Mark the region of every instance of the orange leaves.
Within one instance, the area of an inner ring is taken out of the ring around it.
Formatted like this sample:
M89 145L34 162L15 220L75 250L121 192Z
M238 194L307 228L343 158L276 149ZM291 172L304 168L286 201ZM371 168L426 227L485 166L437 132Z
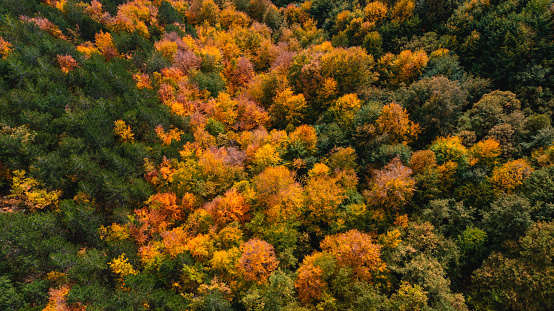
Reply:
M435 153L431 150L421 150L413 153L410 159L409 165L413 172L415 174L423 172L428 169L434 168L437 166Z
M168 219L172 221L181 220L184 218L184 211L182 207L178 204L176 195L173 193L157 193L149 198L147 202L151 209L156 209L162 211L166 216L167 214Z
M130 143L134 142L134 135L131 130L130 126L126 125L125 121L121 120L118 120L113 123L115 123L115 127L114 129L115 133L119 136L124 143Z
M158 193L158 194L151 196L147 202L148 206L134 211L135 215L134 217L140 226L130 225L130 233L138 243L142 244L147 241L151 234L156 233L160 233L166 230L170 224L183 219L185 211L183 207L177 204L177 199L175 193Z
M533 172L532 168L526 160L522 159L519 159L508 162L501 166L497 167L493 170L492 175L490 178L491 183L497 192L505 191L508 194L514 193L516 189L523 185L523 180L527 177Z
M376 274L382 273L386 270L386 266L380 257L380 252L381 246L373 243L370 235L356 230L351 230L347 232L335 235L326 236L320 245L323 251L327 251L335 257L339 266L347 267L351 268L356 278L365 281L370 282Z
M312 230L319 234L323 233L320 228L319 224L323 223L329 225L334 224L338 216L338 207L346 197L346 190L338 184L338 179L328 176L329 172L329 168L323 164L318 164L308 173L311 175L305 187L306 201L306 209L308 212L306 219L310 224Z
M144 74L136 73L137 74L133 74L133 78L136 84L136 87L139 89L153 89L152 85L151 84L150 78L148 74Z
M42 17L32 18L31 18L24 16L19 17L22 21L35 23L39 28L47 32L51 35L57 38L67 40L67 38L66 37L58 27L47 19Z
M6 58L8 55L12 50L12 44L1 37L0 38L0 56L1 54L2 58Z
M244 224L249 218L248 214L250 207L245 197L234 188L232 188L226 192L224 196L215 198L207 207L215 222L221 226L234 221Z
M274 271L277 267L279 262L276 258L273 247L268 243L262 240L256 239L250 239L249 241L244 243L241 245L242 255L239 259L238 263L238 267L242 274L245 280L260 283L264 283L268 278L272 271Z
M98 0L92 0L90 4L91 5L86 8L86 11L92 19L100 23L109 19L110 18L109 13L103 13L102 7L102 3Z
M107 60L111 60L113 57L117 56L118 52L113 42L112 36L109 32L105 33L102 31L99 33L95 34L95 43L99 51L105 56Z
M213 243L213 239L208 235L203 234L199 234L193 238L186 244L185 249L190 252L192 256L201 261L206 261L212 256L214 249Z
M165 231L161 233L162 238L162 242L164 246L164 251L170 255L170 256L174 257L186 251L186 246L190 238L188 234L184 228L181 226L168 231Z
M237 109L238 114L238 118L235 124L236 129L245 131L254 129L255 128L261 126L263 127L268 125L270 120L270 116L266 110L254 102L249 100L244 99L239 101Z
M301 301L305 303L310 303L320 300L326 293L328 286L326 281L334 276L338 268L347 268L352 271L351 277L354 279L369 282L371 283L376 277L386 271L386 266L380 257L381 246L373 243L370 235L356 230L351 230L347 232L339 234L326 236L320 245L322 252L315 252L311 255L305 257L297 272L297 278L295 282L295 288Z
M66 285L58 289L50 288L49 293L49 301L43 311L69 311L71 310L66 302L66 297L69 293L70 287Z
M370 203L377 206L382 206L389 210L397 210L410 200L415 189L415 180L411 177L412 169L403 166L398 156L396 157L382 169L374 172L370 189L364 193Z
M173 140L178 141L180 141L181 137L184 133L184 132L180 130L175 128L171 129L166 133L161 125L158 125L155 129L155 131L158 137L162 140L162 144L166 146L170 145Z
M315 264L316 259L323 254L321 253L315 253L305 257L297 272L297 278L295 282L295 288L301 301L308 303L319 300L327 286L323 278L323 269Z
M294 131L290 134L290 145L296 145L300 146L310 153L316 153L317 137L317 133L314 127L310 125L301 125L296 127Z
M406 144L416 139L420 131L419 125L409 120L409 116L405 109L398 104L393 102L383 107L381 114L376 123L377 130L379 134L387 134L392 144L402 143Z
M300 184L295 181L293 173L284 166L268 167L259 175L254 179L256 190L257 198L260 204L265 207L265 212L269 222L283 222L294 221L301 215L304 198Z
M58 65L59 65L63 72L67 74L70 70L72 70L77 67L78 67L78 64L76 60L70 55L57 55L57 59Z

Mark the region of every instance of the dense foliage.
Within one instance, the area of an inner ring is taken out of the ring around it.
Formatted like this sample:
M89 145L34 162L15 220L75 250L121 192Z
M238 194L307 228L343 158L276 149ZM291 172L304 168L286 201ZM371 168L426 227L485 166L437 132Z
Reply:
M554 309L554 129L551 125L554 102L554 7L550 0L384 0L380 1L196 0L2 0L0 4L0 310L537 310Z

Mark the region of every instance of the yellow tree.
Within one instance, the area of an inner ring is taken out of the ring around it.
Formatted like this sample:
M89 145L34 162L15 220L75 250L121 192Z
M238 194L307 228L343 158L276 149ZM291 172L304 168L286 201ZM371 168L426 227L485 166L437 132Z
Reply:
M113 42L112 35L108 32L104 33L102 30L100 33L95 34L95 44L98 49L106 58L106 59L110 60L114 57L117 56L118 52Z
M124 121L120 119L114 122L115 123L115 127L114 129L115 133L119 136L124 143L130 143L134 142L134 135L131 130L130 126L127 125Z
M351 126L356 114L361 107L362 102L358 98L357 94L348 94L341 97L332 103L329 109L329 111L332 115L341 128L345 129L349 129Z
M0 38L0 56L1 54L2 58L6 58L11 51L13 50L12 48L12 44L1 37Z
M294 175L290 170L283 166L276 167L268 167L259 175L254 178L254 183L256 191L256 199L263 209L268 221L272 223L294 222L298 219L302 212L305 198L303 194L303 190L300 184L294 180Z
M492 175L489 180L493 186L496 192L504 192L508 194L514 193L517 189L523 185L523 180L530 175L533 171L533 169L525 159L518 159L505 163L504 165L497 167L493 170Z
M402 143L406 144L416 139L420 131L419 125L409 120L409 116L405 109L398 104L393 102L384 106L379 117L376 122L376 128L379 135L387 134L391 144L395 144Z
M496 139L492 138L488 138L477 143L472 146L469 151L470 159L469 158L470 165L481 164L490 167L494 166L498 160L498 158L501 154L502 150L500 143Z
M269 110L272 122L278 127L283 128L289 128L300 124L303 120L306 107L306 101L303 94L295 95L290 88L287 88L279 92L278 92L274 99L274 101Z
M346 198L346 190L339 184L339 180L331 176L329 167L324 164L317 163L309 173L309 178L305 187L306 205L306 216L305 221L312 230L319 234L323 233L321 229L321 224L328 226L334 225L338 218L338 207Z

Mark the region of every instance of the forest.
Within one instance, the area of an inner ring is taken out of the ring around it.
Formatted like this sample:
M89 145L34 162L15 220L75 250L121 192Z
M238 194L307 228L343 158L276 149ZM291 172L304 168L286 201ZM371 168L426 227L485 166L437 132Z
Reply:
M554 310L554 4L549 0L69 0L0 0L0 311L121 311L142 310L177 311L317 311L321 310L384 311Z

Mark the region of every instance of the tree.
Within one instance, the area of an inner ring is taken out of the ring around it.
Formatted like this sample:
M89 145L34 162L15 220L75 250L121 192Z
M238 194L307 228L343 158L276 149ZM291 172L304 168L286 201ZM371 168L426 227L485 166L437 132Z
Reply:
M372 282L376 276L380 275L386 271L386 265L380 257L381 246L373 243L370 235L354 229L344 233L333 235L329 235L324 238L320 245L322 250L327 252L335 258L338 266L352 269L353 275L355 279L362 280L368 282Z
M511 194L517 191L522 186L524 181L533 171L533 169L525 159L519 159L508 162L501 166L497 167L494 169L490 178L490 182L494 187L496 192L506 192L507 194Z
M420 129L419 125L411 121L408 114L405 109L398 104L393 102L384 106L379 117L376 122L377 131L380 135L387 134L391 144L395 144L402 143L407 144L413 140L417 139Z
M407 90L404 98L402 104L410 114L411 118L416 122L421 125L422 129L419 140L422 144L426 144L430 142L438 136L445 136L452 133L455 129L463 107L466 103L467 94L458 83L442 76L436 76L431 78L427 77L420 80L412 84Z
M1 54L2 58L6 58L13 49L12 48L13 45L9 42L0 37L0 56Z
M99 51L109 60L118 55L118 52L113 42L112 35L108 32L104 33L102 30L101 32L96 34L95 37L95 44Z
M554 304L553 298L554 278L553 252L554 246L554 222L539 222L530 227L522 237L517 242L510 244L509 248L503 253L494 252L484 261L482 266L472 274L472 285L474 289L471 295L472 304L476 307L485 308L509 308L515 310L547 310L550 305Z
M341 128L348 130L351 126L358 111L361 107L362 102L358 98L357 94L348 94L341 97L332 103L329 109L329 111Z
M305 198L302 187L294 178L294 174L284 166L279 166L275 167L267 167L261 174L254 178L256 193L256 197L259 205L261 205L269 223L297 222L303 211Z
M294 95L290 88L286 88L275 96L274 101L269 110L272 121L276 127L283 129L291 129L295 126L299 125L303 121L306 107L306 100L302 94Z
M306 218L305 220L311 230L315 231L319 235L323 235L325 227L329 227L336 223L339 213L338 207L346 198L346 187L342 186L337 178L331 176L329 168L325 165L320 163L314 165L313 169L308 172L309 178L304 189L306 199L305 204Z
M268 279L272 271L274 271L277 267L279 262L276 258L273 247L268 243L262 240L256 239L251 239L241 245L242 255L239 259L238 263L238 267L246 281L250 281L258 283L265 283Z
M300 299L303 303L310 303L314 301L320 300L327 287L325 280L324 269L327 270L324 265L323 269L320 265L322 260L324 264L326 257L330 257L324 253L316 252L311 255L305 257L297 272L297 277L294 285Z
M240 223L243 223L249 219L249 215L250 207L245 197L233 187L232 189L226 191L223 197L217 197L206 207L213 216L214 221L221 226L236 221Z
M490 168L494 167L501 153L501 147L499 142L493 138L489 138L481 141L472 146L469 151L470 159L469 158L470 165L478 164Z
M409 201L412 196L415 189L415 181L411 176L412 170L402 164L399 157L396 157L382 169L374 172L371 183L371 188L364 193L364 194L370 203L375 206L380 206L385 208L390 212L398 210Z
M531 217L531 207L528 200L526 198L515 195L503 195L492 203L489 210L483 210L482 228L486 230L492 242L496 243L498 246L503 241L507 239L515 240L519 237L524 234L527 229L533 224Z

